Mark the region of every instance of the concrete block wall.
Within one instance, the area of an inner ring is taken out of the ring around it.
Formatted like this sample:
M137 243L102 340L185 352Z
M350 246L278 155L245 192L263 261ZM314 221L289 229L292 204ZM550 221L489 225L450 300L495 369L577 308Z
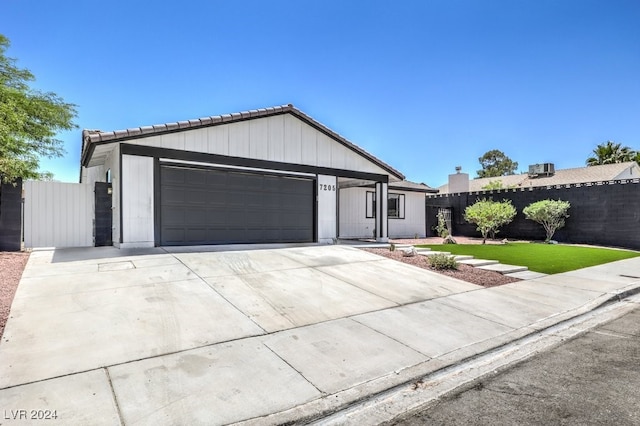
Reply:
M626 181L602 182L577 186L546 187L467 193L440 195L427 197L427 230L433 235L432 227L437 223L435 216L438 207L452 207L452 226L454 235L480 237L475 225L464 221L464 209L481 198L491 198L497 201L506 199L510 200L518 212L513 222L501 228L498 238L518 238L536 240L543 240L546 235L542 226L526 218L522 212L523 208L536 201L547 199L559 199L570 202L571 206L565 226L556 232L554 239L561 242L590 244L621 247L640 250L640 179Z

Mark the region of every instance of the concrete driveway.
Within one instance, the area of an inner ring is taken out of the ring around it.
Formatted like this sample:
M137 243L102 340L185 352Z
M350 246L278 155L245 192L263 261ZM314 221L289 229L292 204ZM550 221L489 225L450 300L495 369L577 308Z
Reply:
M639 284L640 262L623 264L628 273L607 281L596 273L530 281L488 290L346 246L315 246L281 249L217 252L157 249L130 252L107 248L76 250L39 251L32 254L16 294L0 348L0 424L19 424L23 416L52 414L63 424L224 424L236 422L271 423L330 410L525 335L609 299L611 295ZM600 275L612 275L607 268Z

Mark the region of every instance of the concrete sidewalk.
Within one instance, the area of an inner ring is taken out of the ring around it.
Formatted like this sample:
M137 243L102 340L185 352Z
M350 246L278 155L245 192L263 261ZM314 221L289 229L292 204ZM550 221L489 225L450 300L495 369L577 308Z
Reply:
M33 252L23 275L0 346L0 424L26 424L33 421L19 418L55 413L59 424L276 424L321 416L390 388L457 363L586 312L614 298L640 288L640 257L563 274L486 289L341 245L230 252L206 252L154 249L142 252L127 252L108 249Z

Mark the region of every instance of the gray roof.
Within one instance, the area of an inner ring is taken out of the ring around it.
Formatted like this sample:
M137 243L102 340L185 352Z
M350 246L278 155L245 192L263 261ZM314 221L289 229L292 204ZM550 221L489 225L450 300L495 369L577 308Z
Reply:
M352 150L356 152L393 175L400 179L404 179L404 175L400 172L321 123L302 112L291 104L220 115L156 125L138 127L121 130L110 131L92 130L85 129L82 133L82 152L81 163L86 166L96 145L119 142L148 136L207 127L289 113L303 121Z
M556 170L554 174L550 176L545 176L531 177L527 174L512 175L488 178L469 179L469 192L474 192L483 191L483 187L493 181L500 180L503 187L508 188L514 187L521 188L575 184L609 181L620 179L620 175L625 174L630 167L635 173L635 178L640 178L640 166L634 162L621 163ZM437 188L441 194L449 193L448 188L448 183Z
M431 193L437 193L438 190L427 185L423 183L419 183L403 180L404 181L392 182L388 183L389 189L395 189L409 191Z

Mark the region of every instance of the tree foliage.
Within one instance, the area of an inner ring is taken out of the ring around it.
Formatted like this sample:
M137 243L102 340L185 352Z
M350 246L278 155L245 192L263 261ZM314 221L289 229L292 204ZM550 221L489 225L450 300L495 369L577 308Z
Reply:
M526 218L534 221L543 225L546 233L546 237L545 241L549 242L557 230L561 228L565 225L565 218L569 218L568 211L571 204L567 201L546 199L531 204L524 208L523 212Z
M56 139L57 131L68 130L76 127L73 122L76 115L75 105L66 103L57 95L51 92L43 92L33 89L28 84L36 79L29 70L17 67L15 59L7 57L5 53L10 44L8 39L0 33L0 179L4 182L13 182L16 178L33 179L41 178L41 174L38 170L40 157L60 157L64 152L62 141Z
M466 208L464 214L465 220L476 225L483 238L484 245L488 236L494 237L499 232L498 228L511 222L514 218L517 212L510 200L504 200L500 202L482 198L472 205Z
M478 176L479 178L492 177L496 177L515 174L518 167L518 163L512 160L501 151L497 150L492 150L487 152L481 157L479 159L482 169L477 171Z
M491 190L504 189L504 185L500 179L496 179L498 180L493 180L489 181L489 183L481 187L483 188L480 189L487 190Z
M632 161L637 161L638 152L633 151L629 146L623 146L619 143L616 143L612 141L608 141L598 145L592 152L593 155L587 158L586 162L587 166L601 165L618 163Z

